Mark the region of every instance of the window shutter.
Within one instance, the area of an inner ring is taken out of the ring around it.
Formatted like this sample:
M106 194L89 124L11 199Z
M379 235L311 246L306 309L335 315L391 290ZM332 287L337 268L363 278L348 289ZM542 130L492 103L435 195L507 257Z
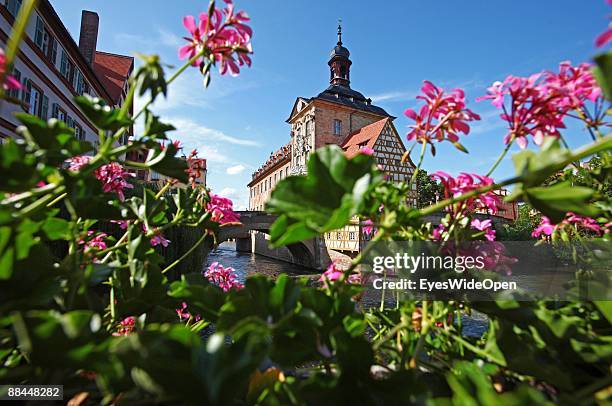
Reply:
M16 99L19 99L20 95L20 89L11 89L9 93L10 96ZM13 69L13 77L17 80L15 81L21 82L21 73L19 70L15 69Z
M47 96L43 95L42 97L41 112L41 119L46 120L48 119L48 108L49 100Z
M73 126L73 122L72 118L68 115L66 115L66 123L68 127L72 128Z
M49 55L48 55L53 66L57 65L56 64L57 54L57 41L54 37L50 36L50 51Z
M43 43L43 37L44 31L42 19L37 14L36 19L35 38L35 42L38 47L42 49Z
M76 90L79 95L83 95L83 88L84 78L82 73L78 70L77 69L76 82Z
M59 112L59 105L57 103L53 103L52 106L52 114L51 114L53 118L58 118Z
M61 63L60 68L60 72L62 76L67 77L68 62L67 59L66 53L62 48Z
M23 86L22 101L28 104L30 103L31 93L31 82L28 78L24 78L23 82Z

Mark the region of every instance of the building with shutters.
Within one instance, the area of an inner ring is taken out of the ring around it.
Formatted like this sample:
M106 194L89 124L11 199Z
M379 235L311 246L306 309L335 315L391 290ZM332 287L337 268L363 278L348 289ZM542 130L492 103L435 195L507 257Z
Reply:
M12 91L10 96L21 101L21 106L0 101L0 140L16 136L15 130L18 123L13 113L25 111L46 120L53 117L63 121L74 130L76 138L89 141L96 145L98 140L97 129L82 113L73 101L74 96L87 94L104 99L109 106L121 107L126 97L129 84L128 79L134 67L133 57L98 51L97 45L99 18L95 12L83 10L82 15L79 43L75 42L48 0L40 0L38 5L29 22L12 73L23 85L23 89ZM5 47L22 0L0 0L0 47ZM131 128L120 142L125 143L132 134Z

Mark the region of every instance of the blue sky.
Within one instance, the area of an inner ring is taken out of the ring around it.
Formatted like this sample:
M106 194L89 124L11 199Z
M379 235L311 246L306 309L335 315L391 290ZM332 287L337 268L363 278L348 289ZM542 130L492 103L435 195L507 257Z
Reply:
M209 186L234 200L240 209L248 204L247 184L253 171L276 149L289 140L289 127L285 121L297 96L312 97L328 86L328 55L336 40L337 18L343 19L344 44L350 49L352 62L351 85L399 118L394 122L400 134L405 135L409 120L402 115L406 107L414 107L416 94L425 78L444 88L462 87L466 92L469 106L484 117L462 141L471 153L467 156L451 147L440 146L436 157L427 156L424 167L430 171L441 169L455 174L461 171L485 173L503 147L504 127L495 109L486 102L475 103L474 99L483 94L492 82L503 79L509 74L526 75L546 69L554 69L560 61L569 60L575 63L589 60L595 52L592 41L607 25L606 15L612 11L602 0L538 0L492 1L488 0L440 1L411 1L271 0L236 0L237 8L246 10L252 18L254 55L252 68L243 70L238 78L214 76L210 88L204 89L196 69L190 69L170 91L168 100L155 104L154 110L178 128L173 138L181 139L189 150L196 146L208 160ZM183 41L182 16L197 15L208 7L205 1L124 0L120 1L50 0L68 29L78 41L81 9L93 10L100 14L99 50L127 54L135 52L158 53L167 64L179 65L177 50ZM571 125L567 137L573 147L588 142L588 135L578 127ZM493 175L500 180L512 174L512 163L507 158Z

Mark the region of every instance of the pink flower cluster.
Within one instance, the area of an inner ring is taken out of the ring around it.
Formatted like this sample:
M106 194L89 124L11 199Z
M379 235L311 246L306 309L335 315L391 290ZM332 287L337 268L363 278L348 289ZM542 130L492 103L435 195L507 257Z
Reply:
M243 11L235 12L232 0L224 0L227 6L222 10L215 8L210 16L206 13L200 13L199 22L192 16L185 16L183 22L191 37L184 37L189 43L179 49L179 59L192 59L204 50L206 54L211 55L215 62L219 64L219 70L222 75L229 73L233 76L239 75L239 66L251 66L251 60L249 56L253 52L251 43L252 29L246 24L251 18ZM194 61L194 66L202 65L204 59L200 58Z
M165 238L161 232L160 232L156 234L150 239L150 244L153 246L162 245L163 247L167 247L171 241Z
M473 219L470 224L473 229L480 231L484 231L484 237L489 241L495 241L496 235L496 231L493 227L492 221L489 219L481 221L478 219Z
M495 184L493 179L488 177L475 174L462 173L455 178L448 174L442 171L438 171L430 176L434 179L438 179L443 183L445 198L458 197L470 191ZM491 190L458 203L453 206L452 211L455 214L465 213L467 211L472 212L477 209L490 211L492 215L496 213L499 202L499 197Z
M209 267L204 273L204 276L212 283L220 287L225 293L232 289L238 290L243 288L245 286L237 280L237 276L233 268L229 267L226 268L217 262L213 262Z
M466 108L465 95L461 89L456 89L446 94L443 90L432 83L424 80L424 84L421 90L423 94L417 97L425 102L417 114L415 110L407 109L404 114L411 119L415 121L415 124L410 126L411 130L407 136L408 140L415 140L419 142L426 142L430 143L434 140L440 142L446 140L456 143L459 139L458 134L463 133L467 135L471 129L467 123L471 121L480 120L480 116L475 113L471 110Z
M111 334L114 336L126 336L134 332L135 330L135 318L136 317L130 316L124 319L120 322L116 331Z
M210 201L207 205L207 210L212 213L211 220L217 222L220 224L235 223L240 221L240 216L233 211L233 202L229 199L214 194L210 194Z
M112 192L116 193L121 201L125 201L124 189L130 189L134 186L126 181L126 178L135 176L135 175L125 170L121 165L115 162L107 164L103 165L95 170L94 174L96 177L102 184L103 191L107 193ZM69 165L68 169L75 172L80 170L85 166L91 162L91 156L77 156L67 160Z
M318 282L322 282L328 288L330 283L333 285L334 283L339 281L345 271L340 268L337 261L333 261L328 267L325 272L321 276ZM361 273L352 273L345 279L344 283L357 284L361 284Z
M202 177L202 172L206 170L206 159L198 157L198 151L195 149L191 151L191 152L188 158L187 157L188 168L186 171L189 177L189 182L194 189L198 184L199 179Z
M88 165L91 160L92 156L76 156L67 160L68 165L69 163L68 170L76 172L80 170L85 166Z
M182 302L180 307L176 309L175 310L178 316L181 321L185 320L189 320L192 316L190 312L188 310L188 306L186 302ZM196 322L201 320L201 316L198 314L194 316L193 317Z
M133 185L127 182L126 178L134 175L124 170L122 166L115 162L103 165L94 172L97 179L102 183L103 191L107 193L112 192L116 193L120 200L124 202L125 198L123 190L133 188Z
M107 247L105 240L104 240L108 235L102 232L97 234L92 238L88 238L93 236L95 232L92 229L87 232L88 239L80 240L79 243L80 245L84 245L84 252L86 253L92 251L98 251L105 250Z
M362 154L372 156L375 152L373 149L366 146L364 146L359 149L359 153Z
M372 234L374 231L374 224L372 220L370 219L366 219L362 224L362 230L365 235L368 236L372 235Z
M554 235L552 234L561 229L572 225L581 230L587 231L597 236L601 236L609 232L610 227L612 224L608 223L602 227L596 220L589 217L578 215L572 212L568 212L565 219L563 219L559 224L552 224L547 216L542 216L540 224L536 227L532 233L533 238L537 238Z
M518 262L517 258L506 256L506 248L501 242L494 242L476 241L471 244L471 249L475 252L471 255L478 256L483 256L484 269L491 271L503 273L509 275L513 272L510 266Z
M595 102L601 97L601 90L590 70L590 64L581 64L575 67L568 62L561 62L558 73L548 71L525 77L508 76L503 82L496 82L488 89L488 94L477 99L477 101L492 100L492 104L503 111L500 117L508 123L509 130L504 139L505 145L515 140L520 148L524 149L528 144L527 136L531 135L536 145L540 145L545 136L560 136L559 129L565 128L564 119L571 110L583 108L587 100Z
M164 237L164 236L158 228L154 228L153 231L154 235L150 238L150 242L151 246L156 247L154 246L163 245L161 246L166 247L172 242ZM149 231L145 224L142 225L143 232L148 233Z
M7 67L6 66L6 57L3 49L0 49L0 77L4 77L4 83L2 83L2 87L5 91L8 90L18 90L22 88L21 83L15 78L11 75L6 72Z

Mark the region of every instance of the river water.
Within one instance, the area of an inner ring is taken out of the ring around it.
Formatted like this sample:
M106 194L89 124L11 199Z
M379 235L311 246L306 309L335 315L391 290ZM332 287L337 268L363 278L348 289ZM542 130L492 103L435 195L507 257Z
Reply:
M206 268L213 262L218 262L226 267L229 266L234 269L242 282L250 275L259 274L267 276L271 278L275 278L284 273L294 277L308 275L314 279L318 279L319 275L316 271L286 262L251 253L240 253L235 251L235 244L232 242L224 242L215 250L210 253L207 259ZM486 316L479 313L473 313L469 316L466 315L462 316L463 330L464 335L479 337L486 331L488 323ZM362 304L366 307L379 306L379 297L366 296L362 300ZM389 295L388 300L385 301L388 306L392 306L392 295Z

